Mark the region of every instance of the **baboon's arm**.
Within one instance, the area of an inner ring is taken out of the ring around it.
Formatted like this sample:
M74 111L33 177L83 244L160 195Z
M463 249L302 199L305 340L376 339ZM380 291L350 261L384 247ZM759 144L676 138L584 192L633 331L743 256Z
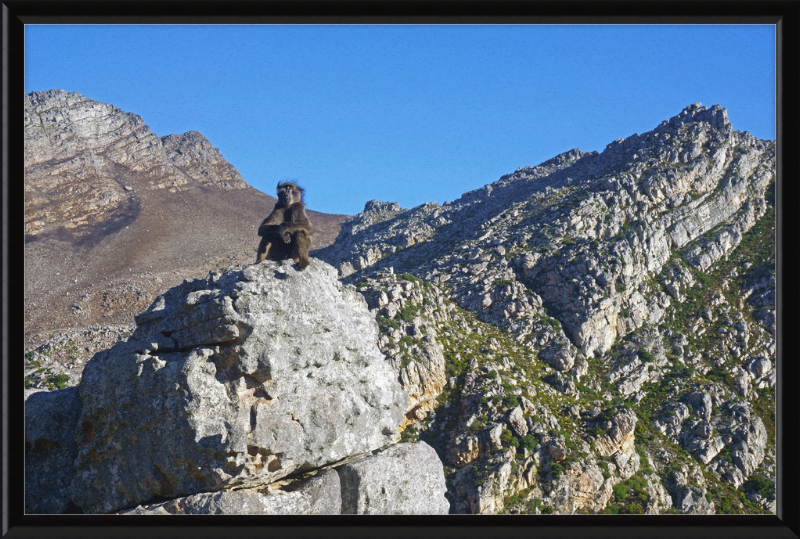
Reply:
M279 233L282 229L284 233L289 232L287 233L293 234L297 232L302 231L309 235L311 234L311 230L310 223L294 222L284 223L284 224L279 227Z
M283 208L279 209L276 209L266 218L262 222L258 230L258 236L264 236L270 234L274 234L278 232L278 226L282 224L284 217L284 213Z

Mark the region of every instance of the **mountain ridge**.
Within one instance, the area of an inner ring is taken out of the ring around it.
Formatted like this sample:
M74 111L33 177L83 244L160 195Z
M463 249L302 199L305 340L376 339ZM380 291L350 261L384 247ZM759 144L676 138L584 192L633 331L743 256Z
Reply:
M525 167L442 205L430 202L407 210L392 202L367 201L363 212L344 220L334 243L311 253L336 268L342 281L361 292L379 326L379 346L412 401L401 425L403 441L429 443L444 463L451 513L678 513L775 513L775 144L733 129L723 108L694 103L650 131L610 142L602 152L567 151L534 167ZM30 349L26 372L34 386L47 380L35 370L68 348L74 337L64 336L58 350Z

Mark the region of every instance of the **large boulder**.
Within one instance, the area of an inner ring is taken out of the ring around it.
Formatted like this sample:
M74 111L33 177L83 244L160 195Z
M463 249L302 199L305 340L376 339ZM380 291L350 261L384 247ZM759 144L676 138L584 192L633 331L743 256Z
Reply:
M94 356L87 364L78 390L82 406L79 418L64 428L73 431L78 447L69 499L84 512L104 513L138 505L160 496L174 498L229 489L257 489L286 476L331 464L353 455L370 452L398 440L398 427L409 399L377 346L378 327L361 294L339 282L334 268L315 259L307 269L297 272L290 262L268 262L211 274L205 279L187 281L158 297L150 308L136 317L137 329L128 340Z

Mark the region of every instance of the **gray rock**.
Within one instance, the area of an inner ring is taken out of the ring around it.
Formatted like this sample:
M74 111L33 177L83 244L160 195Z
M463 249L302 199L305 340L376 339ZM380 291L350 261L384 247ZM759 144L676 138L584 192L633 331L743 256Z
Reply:
M704 392L695 392L685 395L682 400L688 404L692 405L696 413L700 414L706 422L710 421L712 410L713 410L711 397L707 392L703 391Z
M517 406L509 412L507 420L508 423L511 428L518 437L523 437L528 434L528 429L526 421L523 415L522 407Z
M71 484L72 500L86 512L107 512L146 501L156 495L177 497L232 488L259 488L294 472L309 470L383 446L399 437L398 430L408 398L377 347L377 326L361 295L339 283L332 267L313 259L310 267L298 272L289 263L266 262L184 283L159 297L149 309L136 317L138 327L130 339L94 356L87 364L80 387L82 443L75 463L78 471Z
M446 488L442 464L434 450L423 441L412 444L405 443L392 446L378 454L337 468L342 486L342 514L448 514L450 504L444 496Z
M563 461L567 455L567 451L563 439L559 438L555 438L548 441L546 445L550 457L552 461L557 463Z
M577 394L577 389L576 384L570 375L561 372L557 372L543 378L543 380L562 393L571 394Z
M156 504L141 505L131 510L118 512L121 514L154 515L160 514L201 515L216 515L220 514L237 515L302 515L339 514L341 510L341 488L338 474L333 470L327 470L303 483L288 490L260 491L246 489L197 494Z
M539 358L549 364L554 368L558 370L563 371L571 369L575 362L576 351L565 338L552 342L550 346L539 352Z

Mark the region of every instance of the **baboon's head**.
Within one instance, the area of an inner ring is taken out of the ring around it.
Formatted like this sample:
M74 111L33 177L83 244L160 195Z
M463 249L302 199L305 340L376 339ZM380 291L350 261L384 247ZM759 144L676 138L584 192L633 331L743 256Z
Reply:
M286 182L280 183L277 184L277 195L280 203L286 206L302 201L303 197L303 189L297 185L291 182Z

